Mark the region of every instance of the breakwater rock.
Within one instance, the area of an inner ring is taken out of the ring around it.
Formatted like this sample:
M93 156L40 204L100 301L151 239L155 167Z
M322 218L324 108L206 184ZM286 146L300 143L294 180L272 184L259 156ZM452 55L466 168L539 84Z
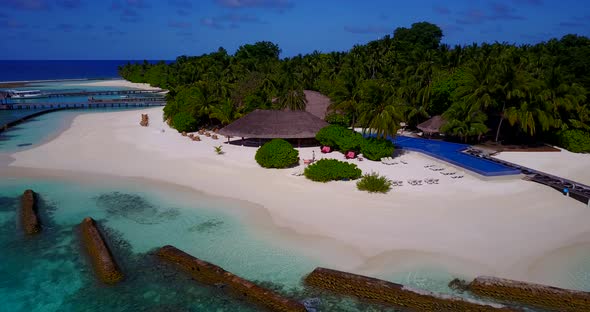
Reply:
M365 300L407 308L418 311L515 311L503 305L495 304L488 304L453 296L440 294L436 294L426 291L409 288L403 285L360 275L334 270L323 268L317 268L304 279L307 285L331 291L343 295L353 296Z
M224 270L220 267L192 256L172 246L168 245L161 248L157 251L157 255L162 259L179 267L191 275L196 280L202 283L219 287L225 287L240 299L243 299L272 311L306 311L304 305L296 301L285 298L268 289L263 288L249 281Z
M99 279L103 282L109 284L113 284L119 282L123 277L123 275L116 263L107 245L104 240L102 235L95 222L92 218L88 217L82 221L80 226L81 228L82 241L90 258L93 267Z
M22 225L25 233L29 235L39 233L41 230L41 226L39 218L37 214L37 200L36 195L33 191L29 189L24 192L21 198L21 215Z
M548 309L562 311L590 311L590 293L586 292L565 289L537 284L492 277L484 276L478 277L469 284L469 290L476 295L483 296L505 301L519 302L528 305Z

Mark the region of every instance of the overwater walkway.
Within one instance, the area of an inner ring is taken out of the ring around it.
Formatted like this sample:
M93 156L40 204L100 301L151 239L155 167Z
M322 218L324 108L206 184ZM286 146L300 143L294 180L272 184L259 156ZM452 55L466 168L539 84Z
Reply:
M2 104L0 106L0 112L5 111L19 111L23 112L30 111L30 113L16 114L0 120L0 132L7 130L11 127L23 122L31 118L58 110L71 109L85 109L108 108L124 108L166 106L166 101L161 98L136 98L134 99L93 100L84 102L40 103L20 104L22 103Z

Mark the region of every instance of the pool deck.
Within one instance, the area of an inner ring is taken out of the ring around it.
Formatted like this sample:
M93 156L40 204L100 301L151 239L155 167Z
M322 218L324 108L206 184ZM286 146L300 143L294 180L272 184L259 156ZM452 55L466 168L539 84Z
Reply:
M394 139L390 139L395 145L403 150L415 151L446 162L463 169L468 170L484 177L501 177L521 175L521 170L509 167L487 159L471 155L463 152L471 147L470 145L418 138L403 136L396 136Z

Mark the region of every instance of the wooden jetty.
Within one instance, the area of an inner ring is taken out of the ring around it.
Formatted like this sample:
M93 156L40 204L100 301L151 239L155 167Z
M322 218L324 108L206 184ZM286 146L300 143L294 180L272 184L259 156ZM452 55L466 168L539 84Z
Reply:
M31 118L58 110L71 109L84 109L107 108L122 108L145 107L166 106L166 101L162 98L131 98L127 99L99 100L93 100L85 102L72 102L50 103L36 103L24 104L20 103L0 104L0 110L38 110L36 111L19 117L4 124L0 125L0 132L7 130L7 129L27 120Z
M58 97L79 96L86 96L86 97L90 96L111 95L126 95L149 94L155 94L165 91L160 89L155 90L115 90L93 91L85 91L71 92L49 93L43 93L41 97L54 98Z
M567 179L523 166L487 155L478 150L469 149L464 152L472 155L489 160L493 162L519 170L525 175L525 180L531 181L548 186L564 194L589 206L590 208L590 186L586 185L582 183ZM567 189L567 193L563 193L565 189Z

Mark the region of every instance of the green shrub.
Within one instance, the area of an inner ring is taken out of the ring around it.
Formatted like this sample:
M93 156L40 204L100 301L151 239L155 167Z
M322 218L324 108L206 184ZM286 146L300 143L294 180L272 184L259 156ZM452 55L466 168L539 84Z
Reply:
M361 147L361 152L365 158L370 160L377 161L384 157L391 157L394 151L394 146L392 142L385 139L381 139L372 138L368 139L365 139Z
M255 159L260 166L267 168L287 168L299 162L299 152L295 149L294 149L290 143L282 139L273 139L265 144L256 151Z
M349 133L339 138L336 143L337 143L339 150L343 152L352 151L358 152L365 140L363 136L359 133L349 130Z
M339 125L345 127L346 127L350 124L350 120L349 119L346 115L335 113L330 113L332 114L328 114L325 118L325 121L329 123L330 124Z
M559 131L558 137L559 145L564 148L572 152L577 153L590 153L590 134L582 130L576 129L570 129L572 130Z
M316 139L321 145L334 147L338 146L337 142L343 137L349 134L350 130L345 127L338 125L329 125L319 130L316 135Z
M172 124L175 129L179 132L190 132L196 130L197 126L197 121L194 117L189 114L184 112L181 112L177 114L172 118Z
M304 171L304 175L310 180L318 182L326 182L334 180L351 179L351 180L358 179L362 175L362 171L355 166L357 165L332 159L322 159L308 166Z
M357 188L363 191L367 191L370 193L387 193L391 188L392 182L384 176L381 176L374 172L372 173L363 175L360 181L357 182Z

